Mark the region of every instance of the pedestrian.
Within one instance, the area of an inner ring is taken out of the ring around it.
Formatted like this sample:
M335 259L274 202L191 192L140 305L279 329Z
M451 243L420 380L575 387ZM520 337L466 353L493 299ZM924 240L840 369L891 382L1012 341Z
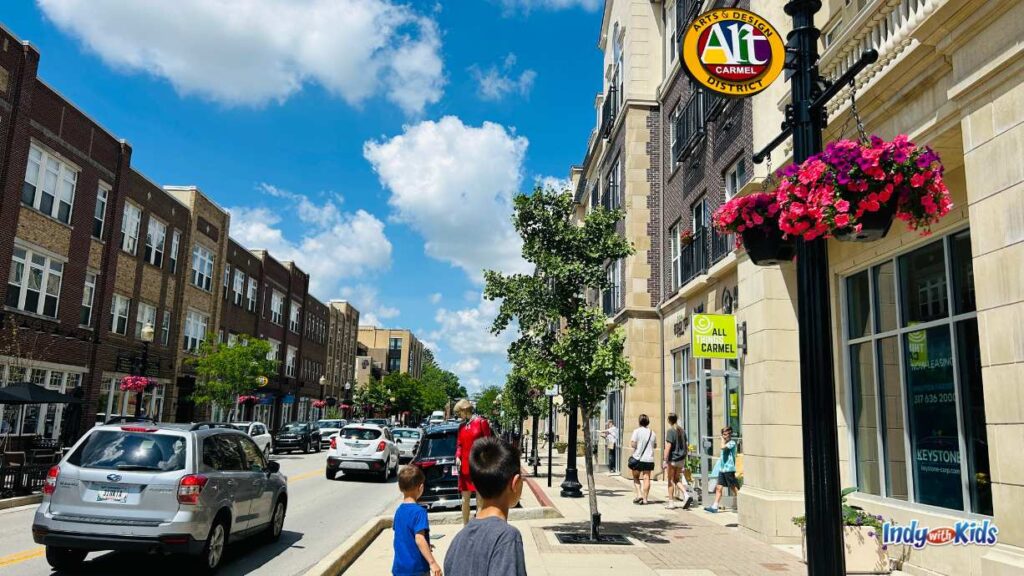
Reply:
M619 431L612 420L607 420L606 429L601 432L601 436L605 438L608 451L608 461L609 473L614 474L616 471L616 465L617 461L616 456L616 449L618 442Z
M471 477L478 493L478 511L476 517L455 536L445 557L444 572L449 576L527 576L523 543L521 533L507 522L509 509L516 506L520 500L523 488L519 452L507 443L496 438L480 438L475 442L469 456Z
M396 510L393 522L394 538L393 542L394 554L392 569L392 576L442 576L441 568L434 558L429 540L429 523L426 509L417 503L424 490L425 476L418 466L403 466L398 475L398 486L404 497Z
M721 452L719 461L716 467L718 471L714 502L711 506L705 507L705 511L712 513L717 513L724 490L728 488L734 497L738 492L739 486L736 476L736 441L732 439L733 428L727 426L721 430L721 441L720 446Z
M634 430L631 437L631 446L633 453L628 462L628 466L632 471L635 493L634 504L647 505L651 483L651 474L655 467L654 460L656 445L655 433L649 429L650 420L646 414L641 414L639 418L639 427Z
M666 441L663 458L663 468L666 472L668 498L667 509L675 509L675 501L677 496L684 501L683 508L688 509L692 503L693 499L687 492L683 475L683 470L687 456L687 444L685 432L678 424L678 417L674 412L667 415L668 427L666 434Z
M476 490L470 474L470 461L469 456L473 445L476 440L493 435L487 419L473 413L473 405L468 399L462 399L455 406L455 412L462 421L457 435L456 446L456 466L459 470L458 485L462 498L462 506L461 506L463 525L468 523L471 511L470 507L472 495Z

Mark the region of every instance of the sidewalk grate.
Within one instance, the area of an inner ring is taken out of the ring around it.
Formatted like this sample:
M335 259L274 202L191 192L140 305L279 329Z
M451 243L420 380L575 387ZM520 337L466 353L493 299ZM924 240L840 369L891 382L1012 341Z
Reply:
M589 534L585 533L554 533L560 544L608 545L623 546L631 546L634 544L621 534L600 534L597 540L592 540Z

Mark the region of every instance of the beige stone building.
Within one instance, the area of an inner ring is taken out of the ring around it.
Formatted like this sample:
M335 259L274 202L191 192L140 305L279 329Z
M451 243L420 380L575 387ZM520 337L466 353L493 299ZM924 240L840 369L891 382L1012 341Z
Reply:
M381 328L370 326L360 326L358 330L358 342L367 349L366 357L371 358L371 364L375 363L383 368L384 375L391 373L410 373L414 378L418 378L422 375L423 345L410 330Z
M352 389L356 381L356 347L357 349L360 311L345 300L331 300L328 305L329 309L329 319L326 376L329 388L325 391L326 396L332 396L350 404Z
M177 422L187 422L205 415L187 399L195 387L194 370L184 361L196 353L200 342L210 333L218 329L222 303L221 291L228 281L222 279L228 248L229 214L195 186L165 186L164 190L187 207L191 214L187 245L182 246L181 260L188 266L183 279L184 285L181 296L181 305L177 311L178 339L176 364L177 383L169 400Z

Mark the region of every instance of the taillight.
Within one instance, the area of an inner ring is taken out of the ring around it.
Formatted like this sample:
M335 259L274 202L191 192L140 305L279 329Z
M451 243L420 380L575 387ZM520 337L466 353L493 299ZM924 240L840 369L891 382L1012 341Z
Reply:
M194 505L198 504L199 498L203 488L208 483L208 478L202 475L190 474L181 478L178 488L177 499L180 504Z
M438 463L433 460L423 460L425 461L413 462L413 464L423 469L429 468L434 466Z
M385 450L386 446L386 442L382 440L382 441L379 442L376 450L377 452L381 452Z
M337 441L336 437L331 437L330 440L330 447L332 450L337 449Z
M60 471L59 466L53 466L48 470L42 490L43 494L48 495L52 495L55 491Z
M122 426L121 429L122 431L131 432L141 432L145 433L154 432L158 431L158 428L154 427L130 426Z

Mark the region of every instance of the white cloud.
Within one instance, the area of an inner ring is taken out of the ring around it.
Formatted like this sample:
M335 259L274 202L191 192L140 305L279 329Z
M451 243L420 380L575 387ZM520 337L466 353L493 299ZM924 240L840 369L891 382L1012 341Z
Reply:
M475 307L457 310L439 309L434 316L439 329L429 335L431 339L442 341L453 352L467 357L481 355L496 355L504 358L508 347L515 335L515 330L509 329L497 336L490 333L491 325L499 310L499 302L489 301L481 298Z
M365 283L349 286L345 286L340 289L341 296L352 303L360 312L359 325L383 327L385 320L397 317L400 313L400 309L382 304L379 299L379 292L376 287Z
M228 105L259 106L271 101L282 102L312 82L355 106L380 93L408 114L421 114L426 106L441 100L444 80L440 33L434 20L392 0L136 0L128 5L122 0L36 0L47 17L113 67L133 72L142 71L167 80L183 95L195 95Z
M322 300L338 298L343 282L386 269L390 266L392 246L385 234L384 223L366 211L344 212L338 207L336 197L318 204L306 196L285 191L262 183L259 188L276 199L274 209L260 206L228 208L231 215L231 235L248 249L267 249L275 259L295 262L304 271L310 274L310 291ZM289 237L281 226L283 218L292 212L302 225L298 237ZM369 309L359 308L369 313Z
M480 365L480 361L473 357L468 357L460 360L455 363L452 368L453 371L458 374L468 374L476 372Z
M430 295L430 302L433 304L439 304L442 299L442 294L440 293L435 293Z
M478 95L481 99L489 101L499 101L511 94L517 94L523 97L527 97L532 89L537 73L531 69L523 70L517 77L512 70L516 63L516 55L511 53L506 56L504 63L500 66L494 65L484 69L477 65L470 66L469 71L478 85Z
M387 140L366 142L363 154L373 166L383 185L391 192L389 203L395 210L395 219L411 226L425 238L425 252L433 258L450 263L465 270L472 280L480 283L485 267L506 272L528 272L530 268L521 257L521 240L511 224L512 198L522 185L522 162L529 141L498 124L487 122L478 127L464 125L457 117L447 116L438 121L425 121L406 127L404 133Z
M535 185L538 185L545 189L551 189L560 192L572 189L572 181L568 178L560 178L552 176L546 176L544 177L539 177L535 178Z
M581 8L588 11L595 11L603 5L604 0L498 0L507 13L522 12L528 12L534 9L557 10L576 8Z

